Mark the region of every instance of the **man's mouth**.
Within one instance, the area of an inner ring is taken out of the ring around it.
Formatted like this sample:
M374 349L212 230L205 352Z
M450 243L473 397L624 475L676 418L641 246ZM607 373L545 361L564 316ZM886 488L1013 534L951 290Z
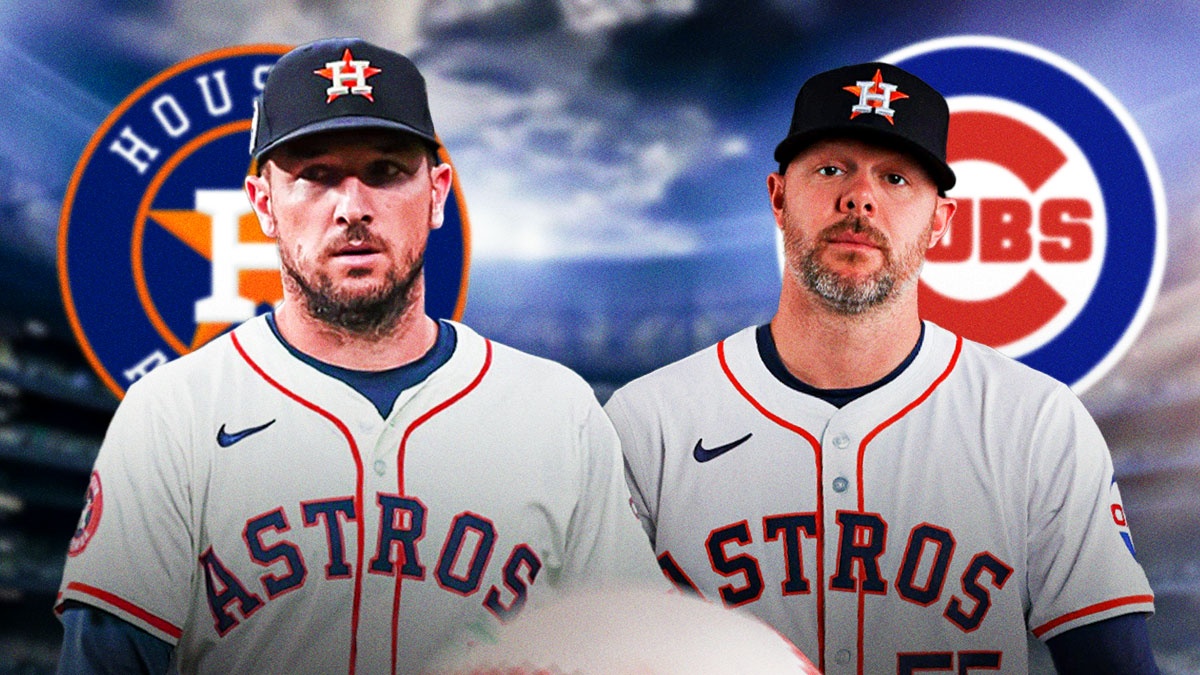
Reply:
M827 241L833 244L838 244L876 248L880 246L875 242L873 238L865 234L843 233L829 238Z
M356 243L352 242L341 245L333 250L331 256L334 257L364 257L383 252L382 248L368 242Z
M824 237L825 242L830 245L837 245L855 248L869 248L884 251L888 248L886 240L881 233L868 226L863 225L859 227L842 223L830 229L834 230Z

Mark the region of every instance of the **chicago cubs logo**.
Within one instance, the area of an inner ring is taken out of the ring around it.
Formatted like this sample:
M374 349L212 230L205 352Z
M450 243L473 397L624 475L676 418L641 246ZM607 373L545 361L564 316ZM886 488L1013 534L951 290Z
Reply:
M99 473L93 470L86 493L84 506L75 532L69 544L68 555L73 557L82 553L94 535L100 522L103 510L103 496Z
M1165 202L1157 169L1144 139L1121 104L1091 76L1063 58L1023 43L995 38L970 36L938 39L905 48L881 58L918 75L944 94L951 112L947 157L959 180L950 195L959 201L949 233L930 251L919 289L922 316L976 341L988 344L1082 391L1104 375L1133 342L1147 318L1162 277L1166 242Z
M123 101L93 135L76 166L64 200L58 238L58 275L67 315L84 354L104 383L120 397L129 385L155 367L195 349L247 319L271 309L282 297L277 247L262 234L241 186L251 159L248 153L254 98L261 90L271 65L290 48L282 45L252 45L219 50L193 57L153 77ZM465 304L469 255L469 234L465 205L456 175L442 228L431 231L425 263L427 313L438 318L460 318ZM347 53L314 74L329 78L328 100L345 95L372 97L371 77L379 70ZM449 155L441 148L441 160L450 164Z

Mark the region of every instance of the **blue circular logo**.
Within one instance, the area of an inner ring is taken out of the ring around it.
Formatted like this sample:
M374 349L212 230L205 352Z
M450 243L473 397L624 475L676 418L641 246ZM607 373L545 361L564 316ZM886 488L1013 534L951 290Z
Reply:
M1145 323L1162 279L1167 239L1165 199L1157 169L1145 139L1121 104L1095 78L1062 57L1022 42L983 36L940 38L903 48L881 58L916 74L944 94L952 111L946 157L960 179L950 194L959 204L948 235L930 251L920 284L921 315L970 339L983 342L1081 391L1097 381L1123 356Z
M241 186L248 169L253 98L260 92L271 65L291 47L280 45L250 45L204 53L171 67L139 87L110 114L88 143L75 169L64 200L58 239L58 276L68 318L85 355L104 383L120 397L131 383L155 367L195 349L241 322L269 310L283 298L276 245L262 234ZM459 319L465 306L469 260L469 230L464 200L456 176L441 228L431 231L425 263L427 312L433 317ZM450 163L449 155L441 149L441 160Z

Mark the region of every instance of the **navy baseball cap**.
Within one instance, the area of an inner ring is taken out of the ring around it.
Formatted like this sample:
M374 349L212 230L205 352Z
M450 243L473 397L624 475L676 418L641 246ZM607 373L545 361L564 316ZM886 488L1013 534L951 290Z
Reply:
M262 92L255 100L250 153L257 164L266 153L283 143L318 132L347 129L385 129L412 135L436 148L438 143L430 113L424 79L412 61L402 55L356 38L336 38L321 40L300 46L283 55L271 69Z
M943 95L919 78L896 66L879 61L838 68L814 75L804 83L797 96L788 136L775 148L774 157L782 169L802 150L817 140L832 137L851 137L894 147L915 157L925 167L942 193L954 186L957 178L945 160L950 111Z

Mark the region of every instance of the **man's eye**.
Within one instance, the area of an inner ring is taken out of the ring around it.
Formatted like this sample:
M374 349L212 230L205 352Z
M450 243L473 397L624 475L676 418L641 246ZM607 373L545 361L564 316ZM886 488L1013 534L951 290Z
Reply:
M303 180L323 184L333 182L335 177L334 172L328 167L320 165L313 165L303 168L298 175Z
M395 162L387 160L373 162L368 166L364 176L364 181L372 185L381 185L395 179L402 174L407 175L411 174L411 171L406 171L404 167Z
M818 173L823 176L836 176L844 173L840 168L833 166L823 166L818 169Z
M887 174L886 180L889 184L896 185L904 185L909 184L907 180L904 176L897 174Z

